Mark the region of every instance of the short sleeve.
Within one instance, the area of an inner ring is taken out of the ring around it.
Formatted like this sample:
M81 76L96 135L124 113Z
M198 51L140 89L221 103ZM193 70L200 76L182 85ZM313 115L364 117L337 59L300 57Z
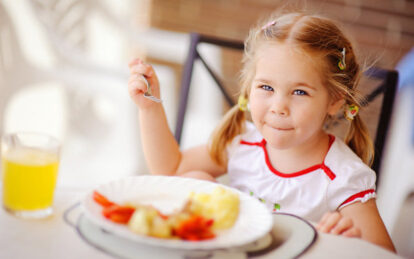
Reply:
M373 170L361 162L362 163L355 162L336 173L336 177L331 182L328 187L327 194L327 199L329 210L336 210L357 202L365 202L372 198L376 198L375 186L376 176Z

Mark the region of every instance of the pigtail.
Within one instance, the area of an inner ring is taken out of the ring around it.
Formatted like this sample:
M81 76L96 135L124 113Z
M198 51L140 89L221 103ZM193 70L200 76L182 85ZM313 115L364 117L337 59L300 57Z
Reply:
M236 136L244 132L245 128L244 124L245 120L245 112L239 109L239 105L235 105L228 111L215 131L213 132L210 144L209 151L210 156L214 161L220 165L225 165L227 160L227 156L225 151L227 146L234 138Z
M374 146L369 134L369 132L365 124L362 120L358 114L352 121L346 136L345 139L345 143L361 158L363 162L370 166L372 165L374 157Z

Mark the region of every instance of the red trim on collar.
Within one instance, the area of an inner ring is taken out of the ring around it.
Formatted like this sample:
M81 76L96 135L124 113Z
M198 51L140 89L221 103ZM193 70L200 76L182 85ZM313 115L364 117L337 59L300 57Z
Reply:
M341 204L339 207L340 207L355 200L355 199L362 198L367 194L373 193L376 191L373 189L369 189L364 191L363 191L355 194L351 196L342 203Z
M269 156L266 147L266 140L264 139L263 138L261 142L249 142L242 140L241 139L240 144L246 145L257 146L262 147L263 151L264 151L265 159L267 165L270 171L277 175L281 177L288 178L300 176L309 173L318 169L322 169L328 177L332 180L336 179L336 175L331 171L329 167L326 166L324 162L320 164L315 165L300 171L288 174L280 172L274 168L271 164ZM335 136L329 134L329 145L328 150L330 149L332 145L335 140Z
M265 138L264 140L263 138L261 142L249 142L242 140L240 140L240 144L255 146L261 146L261 147L265 146L266 142Z

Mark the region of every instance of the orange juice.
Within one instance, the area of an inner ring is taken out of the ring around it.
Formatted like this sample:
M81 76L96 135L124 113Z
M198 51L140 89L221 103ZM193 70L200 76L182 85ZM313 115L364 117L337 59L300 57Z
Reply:
M15 211L26 211L46 209L52 206L53 200L53 195L56 183L59 161L58 155L38 149L20 148L16 149L11 149L4 153L2 158L3 200L3 204L7 209Z

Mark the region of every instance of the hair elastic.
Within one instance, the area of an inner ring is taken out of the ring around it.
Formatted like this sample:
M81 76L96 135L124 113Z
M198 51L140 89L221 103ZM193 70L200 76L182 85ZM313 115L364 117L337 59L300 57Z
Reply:
M276 24L276 23L275 19L274 21L271 21L269 22L260 29L264 30L267 29L267 28Z
M346 50L344 47L341 52L342 53L342 57L340 59L338 63L338 66L340 70L345 70L346 68L345 58L346 56Z
M344 116L347 120L352 121L356 115L357 115L359 111L359 107L355 104L349 104L351 105L346 105L344 112Z
M240 95L238 99L238 104L239 110L244 112L249 110L248 99L246 98L242 95Z

